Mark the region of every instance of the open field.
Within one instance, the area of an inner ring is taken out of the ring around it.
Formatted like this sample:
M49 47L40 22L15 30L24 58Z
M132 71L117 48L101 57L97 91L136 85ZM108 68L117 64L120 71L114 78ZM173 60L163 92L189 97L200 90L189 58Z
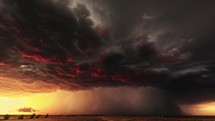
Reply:
M8 121L215 121L215 117L154 117L136 116L60 116L62 117L54 116L49 116L48 118L44 118L44 116L39 117L41 118L35 119L29 119L29 117L27 116L24 117L24 119L17 119L17 116L12 116ZM0 121L3 121L3 117L1 115Z

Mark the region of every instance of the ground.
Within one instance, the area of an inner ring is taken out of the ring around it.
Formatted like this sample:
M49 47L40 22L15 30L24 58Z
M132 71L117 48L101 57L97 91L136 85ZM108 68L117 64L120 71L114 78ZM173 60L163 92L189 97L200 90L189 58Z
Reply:
M141 116L60 116L62 117L56 116L49 116L49 118L44 118L44 116L42 116L38 119L29 119L26 115L25 118L22 120L18 120L16 117L18 116L12 116L8 121L215 121L215 117L161 117L155 116L151 117ZM1 116L0 121L2 121L3 116L2 118Z

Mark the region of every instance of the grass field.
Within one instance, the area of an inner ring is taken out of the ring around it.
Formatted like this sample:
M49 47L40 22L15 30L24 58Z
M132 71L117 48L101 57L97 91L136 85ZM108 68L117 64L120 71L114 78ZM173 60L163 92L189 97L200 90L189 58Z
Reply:
M41 118L35 119L29 119L29 117L27 116L24 117L24 119L17 119L17 116L12 116L8 121L215 121L215 117L154 117L136 116L60 116L62 117L54 116L49 116L48 118L44 118L44 116L39 117ZM3 117L1 116L0 120L3 121Z

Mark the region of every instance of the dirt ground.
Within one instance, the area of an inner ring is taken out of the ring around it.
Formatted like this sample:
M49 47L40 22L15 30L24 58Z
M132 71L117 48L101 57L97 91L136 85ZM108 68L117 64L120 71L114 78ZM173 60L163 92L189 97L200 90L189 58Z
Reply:
M23 119L18 119L14 116L7 120L5 121L215 121L215 117L153 117L135 116L60 116L62 117L55 116L51 116L47 118L44 118L42 115L40 118L36 119L30 119L27 117L26 117ZM2 117L1 119L0 117L0 121L3 121Z

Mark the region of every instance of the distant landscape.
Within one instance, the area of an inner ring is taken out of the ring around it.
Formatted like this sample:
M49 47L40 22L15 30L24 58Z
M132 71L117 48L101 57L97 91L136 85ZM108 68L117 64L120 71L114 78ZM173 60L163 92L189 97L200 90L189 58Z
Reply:
M54 115L50 116L47 118L43 115L39 118L29 119L30 115L26 115L25 114L24 119L17 119L18 115L12 115L9 120L6 121L15 121L13 120L20 121L55 121L215 121L215 116L189 116L175 117L171 117L153 116L80 116L66 115L60 116ZM3 116L0 116L0 121L3 121Z

